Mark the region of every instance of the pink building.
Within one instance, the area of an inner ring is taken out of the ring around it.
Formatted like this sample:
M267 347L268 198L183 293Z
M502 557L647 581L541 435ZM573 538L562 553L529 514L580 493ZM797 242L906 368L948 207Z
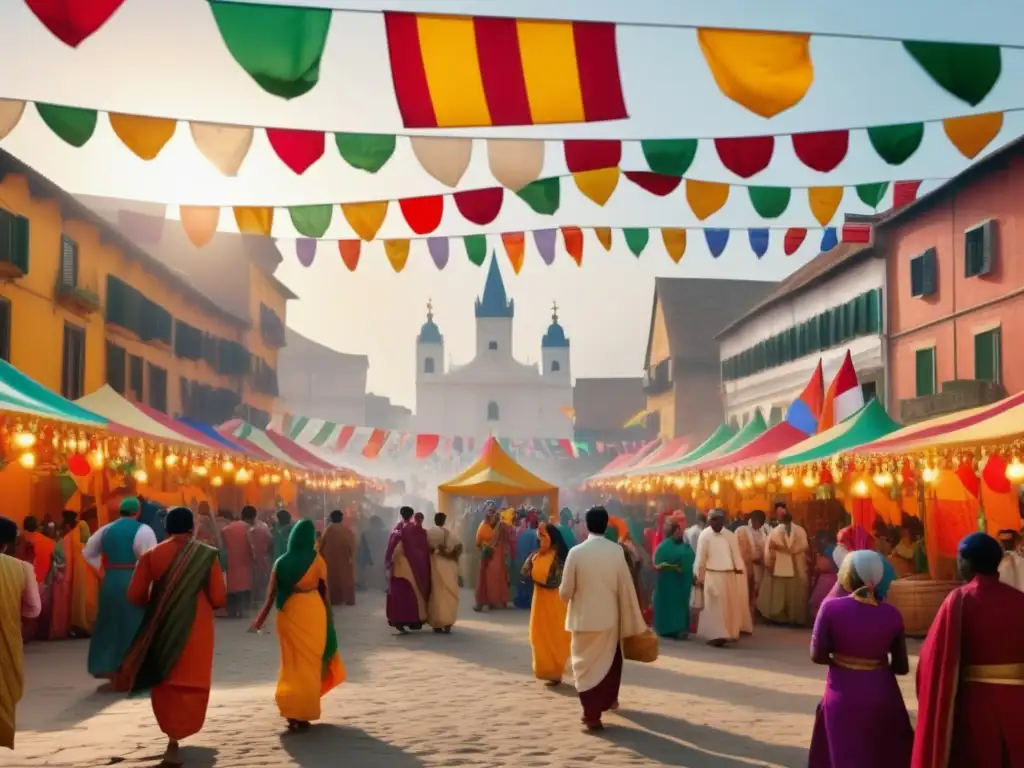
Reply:
M913 203L883 216L874 226L875 249L887 261L888 375L886 402L892 415L908 422L993 401L1004 395L1024 390L1024 355L1013 354L1013 345L1024 329L1024 144L1020 138L992 154Z

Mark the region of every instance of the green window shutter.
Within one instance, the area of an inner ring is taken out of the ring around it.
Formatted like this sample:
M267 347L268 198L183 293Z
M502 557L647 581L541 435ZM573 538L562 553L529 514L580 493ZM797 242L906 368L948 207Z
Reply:
M867 305L866 328L866 333L876 334L881 332L881 309L882 293L880 289L875 289L867 293L868 300Z
M28 218L15 215L13 225L12 250L12 261L24 274L28 274L30 262L30 223Z
M809 351L813 352L821 349L820 334L820 321L818 316L814 316L808 323Z
M935 347L917 350L915 354L916 374L916 396L920 397L936 394L936 352Z
M996 328L976 335L974 341L975 362L974 367L974 379L979 380L1000 383L1001 379L1001 328Z
M922 282L921 287L922 291L921 296L930 296L936 293L938 280L937 252L935 248L930 248L920 257L922 260Z

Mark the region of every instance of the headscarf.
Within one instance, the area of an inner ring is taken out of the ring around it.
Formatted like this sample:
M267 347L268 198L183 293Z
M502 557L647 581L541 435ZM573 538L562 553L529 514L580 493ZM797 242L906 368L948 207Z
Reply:
M516 513L514 509L510 508L503 511L500 516L500 520L505 523L511 526L514 526L516 517Z
M567 507L563 507L559 514L559 521L561 525L566 526L570 525L572 521L573 516L571 510Z
M316 546L316 528L312 521L303 518L293 526L288 541L287 550L276 562L274 566L276 577L276 606L279 611L283 609L286 602L295 592L295 587L312 565L317 557ZM338 651L337 638L330 609L326 604L324 608L327 614L327 635L322 660L324 670Z
M984 533L977 532L969 535L962 539L958 547L958 556L968 562L974 574L996 574L1003 555L1002 547L996 539Z
M858 550L846 556L840 569L838 577L838 581L841 587L850 594L854 594L864 588L872 595L884 601L894 576L894 569L883 556L872 550Z
M138 515L140 511L141 507L139 500L133 496L123 498L120 504L119 511L122 516L133 515Z
M181 506L177 506L168 511L165 524L168 535L177 535L188 534L192 532L194 528L194 516L189 508Z
M629 538L629 530L625 521L621 518L613 515L609 515L609 528L615 527L618 541L622 542Z

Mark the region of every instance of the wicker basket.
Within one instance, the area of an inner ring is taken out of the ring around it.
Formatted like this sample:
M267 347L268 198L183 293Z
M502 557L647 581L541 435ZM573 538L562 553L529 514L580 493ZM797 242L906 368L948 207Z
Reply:
M962 583L955 581L934 581L923 575L898 579L892 582L886 600L900 611L903 618L907 637L925 637L942 603L950 592Z

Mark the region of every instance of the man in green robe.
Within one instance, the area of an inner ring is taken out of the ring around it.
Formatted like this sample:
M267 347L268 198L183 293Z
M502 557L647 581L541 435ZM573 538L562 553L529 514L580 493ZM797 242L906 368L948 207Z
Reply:
M654 555L654 566L657 572L657 577L653 600L654 615L653 626L657 636L675 639L687 639L690 622L690 601L694 576L695 552L685 540L683 528L675 522L669 522L667 537L657 548Z

